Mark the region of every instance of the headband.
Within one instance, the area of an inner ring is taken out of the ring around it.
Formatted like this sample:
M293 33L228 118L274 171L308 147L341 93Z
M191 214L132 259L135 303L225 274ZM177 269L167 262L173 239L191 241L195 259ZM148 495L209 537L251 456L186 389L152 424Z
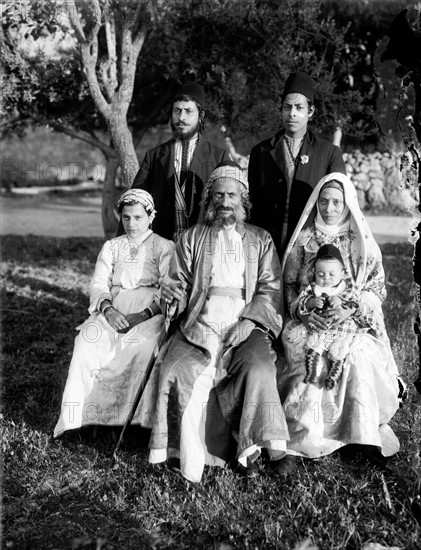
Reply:
M322 190L328 188L334 188L340 190L343 194L344 192L343 186L340 182L336 180L330 180L324 184L321 189Z
M132 188L122 194L117 203L118 210L122 209L123 206L128 203L140 203L145 209L149 215L155 217L156 212L154 202L152 196L146 191L142 189Z

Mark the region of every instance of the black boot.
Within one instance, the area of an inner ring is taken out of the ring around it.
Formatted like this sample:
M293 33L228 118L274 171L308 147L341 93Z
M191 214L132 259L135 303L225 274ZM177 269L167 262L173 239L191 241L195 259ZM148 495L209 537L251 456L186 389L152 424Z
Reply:
M296 457L292 455L286 455L285 457L277 461L272 462L273 473L275 476L285 478L291 475L295 470L297 466Z
M306 367L306 376L304 380L305 383L309 383L314 384L317 382L318 376L322 368L323 363L321 354L316 351L310 348L307 352L305 361Z
M324 385L327 390L332 390L339 378L342 373L343 366L345 362L345 358L341 360L330 360L330 365L328 374L324 381Z

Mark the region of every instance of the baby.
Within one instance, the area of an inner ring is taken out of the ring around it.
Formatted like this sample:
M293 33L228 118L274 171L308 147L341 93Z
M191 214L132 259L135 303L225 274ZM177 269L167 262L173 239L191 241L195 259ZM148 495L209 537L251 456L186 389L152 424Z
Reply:
M334 245L328 244L322 246L317 253L315 261L315 281L301 292L299 298L299 313L304 315L313 310L320 314L324 310L340 306L344 308L351 307L358 308L357 295L353 288L351 279L347 279L344 268L344 263L340 251ZM330 328L317 332L311 332L307 342L306 363L306 376L303 382L316 384L323 366L322 355L327 352L328 373L323 384L327 390L333 389L342 371L353 337L357 330L358 326L351 316L334 328Z

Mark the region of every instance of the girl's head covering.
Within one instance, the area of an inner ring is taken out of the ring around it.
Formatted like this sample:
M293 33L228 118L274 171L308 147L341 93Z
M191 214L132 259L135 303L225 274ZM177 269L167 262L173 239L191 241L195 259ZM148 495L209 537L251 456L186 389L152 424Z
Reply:
M282 262L283 268L290 253L301 231L307 227L315 225L318 230L331 235L346 234L351 242L351 255L354 263L357 267L355 281L358 285L362 285L366 278L368 256L369 252L379 254L379 248L359 206L356 190L350 179L342 173L336 172L327 175L320 180L314 189L306 205L288 245ZM345 206L344 210L345 216L341 216L341 220L335 226L329 226L323 222L317 208L317 204L320 193L323 188L332 187L338 188L342 186Z
M151 194L146 191L142 189L134 189L132 188L122 194L117 203L117 210L121 213L124 207L129 204L140 203L145 209L150 218L151 223L155 217L156 213L154 202Z

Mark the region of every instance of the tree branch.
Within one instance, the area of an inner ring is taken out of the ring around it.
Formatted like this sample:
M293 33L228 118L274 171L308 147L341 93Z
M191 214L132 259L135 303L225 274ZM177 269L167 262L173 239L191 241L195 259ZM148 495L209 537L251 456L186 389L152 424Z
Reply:
M30 117L28 116L23 117L19 115L17 115L7 120L0 122L0 136L5 136L9 129L11 129L18 128L25 125L30 121Z
M87 132L80 130L76 130L58 122L54 122L49 124L53 129L64 134L82 141L91 145L96 148L100 149L105 155L110 156L116 156L115 149Z
M101 10L98 0L90 0L90 4L92 16L92 27L88 35L86 36L81 25L78 11L74 0L70 0L67 4L67 8L70 21L78 36L80 43L80 50L84 69L91 94L97 107L106 119L109 117L110 108L101 90L96 73L96 66L98 58L98 33L101 22Z
M106 39L108 54L108 61L103 64L101 68L105 87L110 102L111 102L118 84L117 77L117 64L116 41L116 37L115 18L109 7L108 1L106 7L104 10Z
M93 25L91 30L89 34L86 38L86 42L91 43L97 40L98 32L101 25L101 8L98 0L90 0L89 4L92 9L93 19Z
M70 22L75 31L77 35L78 40L82 43L86 43L86 37L81 24L78 11L74 0L70 0L66 4Z
M144 12L147 6L152 7L151 4L151 0L138 0L136 8L135 14L132 21L130 22L130 26L134 37L137 33L137 31L138 27L142 25L141 20L142 22L142 12Z
M138 58L146 37L150 17L146 17L147 12L145 6L150 4L149 0L138 2L133 20L125 21L123 27L122 33L121 54L121 69L120 90L124 91L123 109L126 114L133 94L136 66ZM141 20L142 14L144 17L143 21Z

